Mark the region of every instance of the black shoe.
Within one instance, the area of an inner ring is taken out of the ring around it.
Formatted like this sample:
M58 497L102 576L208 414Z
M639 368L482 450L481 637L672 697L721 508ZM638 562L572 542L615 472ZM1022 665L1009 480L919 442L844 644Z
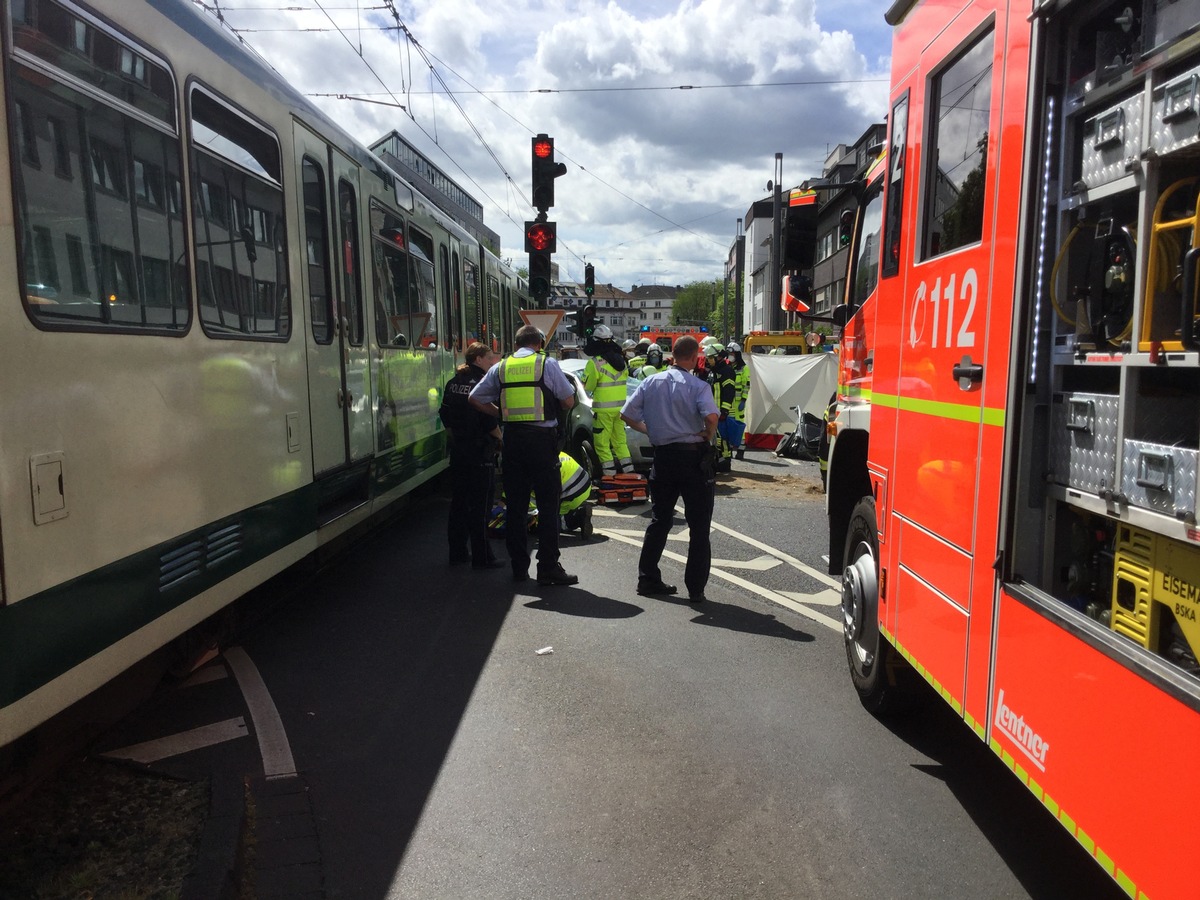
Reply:
M689 597L689 603L694 604L700 604L706 602L707 598L702 594Z
M677 593L677 586L667 584L661 581L655 582L639 582L637 589L637 594L644 596L665 595L673 595Z
M537 583L544 586L555 585L573 585L579 582L578 576L569 574L559 565L553 569L544 571L539 571L537 577Z
M472 563L472 569L483 570L489 570L501 568L507 565L505 561L494 559Z
M528 569L514 569L512 579L515 582L523 582L529 579Z
M740 461L744 459L744 450L739 448L735 454L735 458Z

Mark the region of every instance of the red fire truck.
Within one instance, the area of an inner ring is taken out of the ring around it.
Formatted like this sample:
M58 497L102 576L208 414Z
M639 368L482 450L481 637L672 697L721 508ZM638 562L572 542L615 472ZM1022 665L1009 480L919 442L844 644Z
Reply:
M834 314L842 329L839 398L829 430L828 504L831 570L842 575L845 641L852 682L869 709L885 710L918 675L929 683L1132 898L1179 898L1200 896L1200 855L1186 849L1187 823L1200 797L1200 664L1200 528L1196 524L1200 426L1200 349L1196 275L1200 257L1200 3L1196 0L896 0L886 14L895 31L886 159L860 188L845 302Z

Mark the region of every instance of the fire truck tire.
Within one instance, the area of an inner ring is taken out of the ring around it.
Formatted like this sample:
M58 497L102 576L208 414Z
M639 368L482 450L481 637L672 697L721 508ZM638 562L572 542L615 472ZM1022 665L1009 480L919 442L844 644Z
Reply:
M904 686L896 680L896 668L904 662L880 632L878 624L878 544L875 499L865 496L855 505L849 520L845 545L842 590L842 606L844 639L851 680L864 707L873 714L882 715L896 711L903 705Z

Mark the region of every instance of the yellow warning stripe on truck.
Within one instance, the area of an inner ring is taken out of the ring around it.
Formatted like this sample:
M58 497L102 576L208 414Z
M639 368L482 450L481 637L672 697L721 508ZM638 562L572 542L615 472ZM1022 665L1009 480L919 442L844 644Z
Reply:
M880 406L947 419L970 422L980 422L985 425L1003 427L1005 423L1005 410L1001 408L980 407L976 404L962 404L912 398L878 392L872 392L872 402Z

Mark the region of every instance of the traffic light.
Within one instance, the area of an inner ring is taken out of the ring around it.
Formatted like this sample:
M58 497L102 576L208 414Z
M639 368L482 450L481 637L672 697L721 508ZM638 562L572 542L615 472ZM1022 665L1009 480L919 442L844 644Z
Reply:
M566 173L566 165L554 161L554 139L544 134L540 134L532 139L532 204L538 210L544 212L554 205L554 179Z
M525 251L531 253L543 251L552 254L556 252L556 222L534 220L525 222Z
M596 308L594 304L587 304L576 311L567 313L565 317L569 320L568 330L586 341L592 337L596 326L595 318L596 314Z
M844 247L849 245L853 235L855 219L855 212L851 209L846 209L841 212L839 230L839 238L840 246Z
M585 265L585 275L584 292L589 298L593 296L594 292L594 266L589 263Z
M529 255L529 286L531 295L536 305L544 307L551 294L551 253L547 250L530 250Z

